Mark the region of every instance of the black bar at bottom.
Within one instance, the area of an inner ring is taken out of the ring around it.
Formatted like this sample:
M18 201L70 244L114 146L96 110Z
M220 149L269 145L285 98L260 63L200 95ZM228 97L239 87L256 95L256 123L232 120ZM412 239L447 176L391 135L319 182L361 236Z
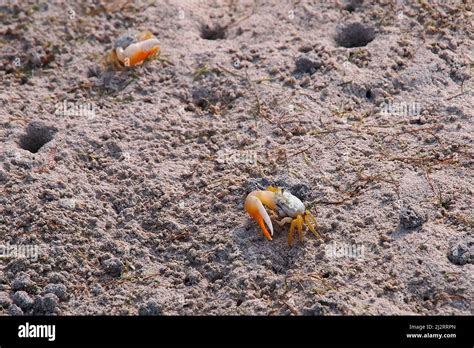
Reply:
M472 346L474 341L472 316L441 316L431 317L407 316L373 317L103 317L25 317L0 317L0 344L2 348L12 345L45 344L49 345L68 344L158 344L162 345L179 344L247 344L266 345L283 344L287 345L308 344L314 345L327 344L392 344L427 345ZM53 342L51 331L49 335L46 327L32 327L32 325L55 325ZM18 337L35 335L42 332L44 338Z

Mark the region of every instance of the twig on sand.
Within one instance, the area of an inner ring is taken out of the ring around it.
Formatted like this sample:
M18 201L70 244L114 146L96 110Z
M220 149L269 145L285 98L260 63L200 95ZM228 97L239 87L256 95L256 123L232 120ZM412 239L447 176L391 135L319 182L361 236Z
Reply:
M316 142L312 144L302 150L296 152L292 154L290 154L290 157L293 157L298 155L302 153L304 153L309 150L317 144Z
M57 151L57 146L54 146L50 148L48 156L48 163L42 166L35 171L35 172L40 173L44 173L49 171L49 169L53 169L55 165L55 158Z
M142 282L150 279L155 277L159 277L161 273L151 273L153 274L143 275L125 275L118 279L112 279L107 282L107 284L121 284L130 281L138 282L136 281Z
M460 92L462 93L459 93L455 95L451 96L446 99L448 101L458 97L464 95L464 92Z
M283 304L287 306L290 311L291 311L293 315L297 316L300 315L299 311L292 305L287 302L289 301L283 301Z
M466 82L466 78L465 76L461 82L461 92L457 94L447 98L446 100L450 100L456 98L465 94L464 85L465 80Z
M276 126L286 134L288 133L288 131L278 123L275 123L271 118L267 116L267 110L264 106L260 100L258 91L256 89L253 83L249 78L247 70L245 70L246 80L255 96L256 102L256 115L261 117L268 121L272 125Z
M26 118L20 117L10 117L9 120L9 122L15 122L17 121L24 124L25 125L29 122Z
M374 184L380 182L385 182L391 184L395 186L397 193L399 189L399 182L392 179L388 179L380 175L373 175L365 176L361 173L358 173L359 178L352 182L348 187L355 187L349 191L344 191L337 189L338 192L345 197L337 201L330 201L316 200L309 203L308 206L309 208L316 204L331 205L338 205L345 204L357 197L361 195L369 189L369 185Z

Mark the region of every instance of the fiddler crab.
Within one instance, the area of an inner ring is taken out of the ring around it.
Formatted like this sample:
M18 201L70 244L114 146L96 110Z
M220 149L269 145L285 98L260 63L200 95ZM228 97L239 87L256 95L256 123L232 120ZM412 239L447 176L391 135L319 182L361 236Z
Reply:
M288 191L277 187L271 186L264 190L257 190L248 194L244 206L249 215L257 221L265 236L268 240L272 240L273 232L273 226L270 218L264 206L277 213L281 220L276 222L281 226L290 222L290 228L288 238L288 243L291 247L293 240L294 230L297 228L300 241L302 241L303 236L301 231L304 223L316 237L322 240L323 239L316 230L317 223L315 219L299 198L293 195ZM270 231L268 233L267 226Z
M129 67L142 64L144 60L159 53L160 48L158 39L149 31L144 31L139 33L127 33L118 38L111 50L107 52L105 59L106 63L111 65L119 69L125 67Z

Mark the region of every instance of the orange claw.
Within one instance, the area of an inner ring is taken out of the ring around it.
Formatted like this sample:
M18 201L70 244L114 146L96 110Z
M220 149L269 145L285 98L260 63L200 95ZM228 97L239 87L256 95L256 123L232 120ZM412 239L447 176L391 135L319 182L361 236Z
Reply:
M157 39L153 38L134 43L128 46L125 50L121 48L117 48L116 51L118 59L126 66L132 66L140 64L147 58L157 53L159 49L159 43Z
M135 35L128 34L119 38L115 44L115 47L107 53L105 62L117 68L129 67L141 64L148 58L158 54L160 50L159 42L150 31L146 31Z
M265 225L262 217L258 216L260 217L254 217L257 221L263 232L267 239L271 241L272 239L272 238Z
M249 214L253 218L257 221L267 239L272 240L273 231L273 227L269 216L263 205L264 204L272 209L275 206L273 198L273 192L265 191L254 191L247 196L245 203L245 209ZM267 225L270 232L270 234L266 227Z
M154 47L147 51L139 51L132 55L129 59L129 65L132 66L139 64L140 64L147 58L154 55L158 52L158 47Z

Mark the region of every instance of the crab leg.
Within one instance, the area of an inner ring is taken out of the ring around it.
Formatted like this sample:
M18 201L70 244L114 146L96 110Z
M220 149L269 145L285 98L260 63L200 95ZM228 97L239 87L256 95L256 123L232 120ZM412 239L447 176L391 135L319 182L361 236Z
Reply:
M276 221L280 227L281 226L282 226L287 223L291 223L293 220L294 219L290 217L286 217L279 221L277 219Z
M318 238L322 240L323 239L320 235L316 230L315 228L317 225L315 218L311 215L309 211L306 211L304 219L306 224L312 233Z
M304 221L302 215L298 215L296 219L296 224L298 228L298 232L300 241L304 240L303 239L302 228Z

